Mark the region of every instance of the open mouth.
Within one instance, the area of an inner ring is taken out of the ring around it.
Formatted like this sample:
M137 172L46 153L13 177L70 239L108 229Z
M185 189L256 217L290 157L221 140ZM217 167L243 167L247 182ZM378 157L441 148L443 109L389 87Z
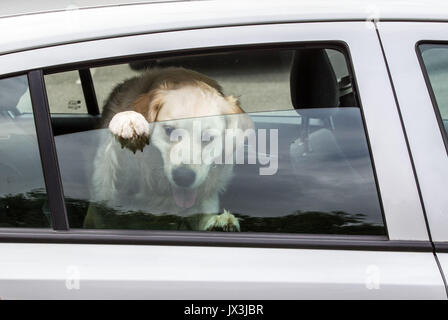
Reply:
M195 204L197 195L197 190L195 189L182 188L178 187L174 187L172 188L173 196L174 198L176 203L179 207L187 209L192 207Z

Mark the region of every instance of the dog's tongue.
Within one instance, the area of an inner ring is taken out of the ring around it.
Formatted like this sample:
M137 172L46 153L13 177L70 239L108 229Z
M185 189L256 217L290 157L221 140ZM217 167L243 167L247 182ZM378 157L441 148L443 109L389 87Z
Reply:
M193 206L195 202L197 194L196 190L187 189L175 188L173 190L173 195L176 203L179 207L184 208L189 208Z

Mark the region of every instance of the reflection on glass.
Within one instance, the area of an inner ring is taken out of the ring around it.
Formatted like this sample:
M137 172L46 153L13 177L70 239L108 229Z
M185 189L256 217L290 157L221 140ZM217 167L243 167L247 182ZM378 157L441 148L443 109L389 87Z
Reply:
M47 206L47 200L34 124L31 103L26 75L0 80L0 227L50 227L49 212Z
M423 60L437 104L445 129L448 133L448 45L428 44L420 45Z
M178 120L174 122L159 122L154 125L150 143L141 151L133 152L121 146L106 129L56 136L56 142L71 227L167 230L222 230L227 228L218 225L216 216L224 213L237 221L241 232L385 235L385 230L368 148L359 108L332 108L332 125L319 119L310 119L305 144L303 140L301 111L292 110L249 114L255 126L253 136L246 135L241 150L232 145L231 165L226 159L226 134L220 126L225 116ZM193 150L188 161L172 160L173 143L180 145L189 139L182 137L174 142L169 140L174 128L182 128L191 135L190 145L182 150ZM223 163L206 162L202 152L201 163L194 162L194 156L211 146L211 142L221 142L210 154L214 161L220 155ZM216 130L207 134L214 137L202 142L209 121ZM202 127L199 135L193 135L194 123Z
M47 90L48 100L50 111L54 114L83 114L87 113L87 109L82 89L79 73L76 71L68 71L66 72L45 75L44 79Z

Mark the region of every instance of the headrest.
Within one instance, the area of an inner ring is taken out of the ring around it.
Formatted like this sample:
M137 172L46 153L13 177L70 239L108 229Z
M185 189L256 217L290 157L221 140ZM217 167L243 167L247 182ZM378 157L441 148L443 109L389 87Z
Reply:
M290 78L290 85L291 97L294 108L302 110L297 110L299 114L313 118L325 118L332 114L333 110L318 110L324 108L334 108L334 112L339 104L339 94L337 78L334 71L325 49L307 48L297 50L294 55Z

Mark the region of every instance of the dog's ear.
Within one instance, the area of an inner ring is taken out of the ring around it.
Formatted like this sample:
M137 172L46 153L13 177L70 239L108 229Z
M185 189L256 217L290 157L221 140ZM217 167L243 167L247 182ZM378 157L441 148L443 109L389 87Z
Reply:
M239 102L237 98L233 96L226 96L225 99L227 103L227 109L225 113L230 116L227 116L227 129L240 129L244 131L248 129L254 129L254 124L251 118L243 111L239 105Z
M141 113L149 123L155 122L158 114L163 104L163 97L161 91L156 89L151 91L148 93L141 95L134 101L133 105L134 111Z

